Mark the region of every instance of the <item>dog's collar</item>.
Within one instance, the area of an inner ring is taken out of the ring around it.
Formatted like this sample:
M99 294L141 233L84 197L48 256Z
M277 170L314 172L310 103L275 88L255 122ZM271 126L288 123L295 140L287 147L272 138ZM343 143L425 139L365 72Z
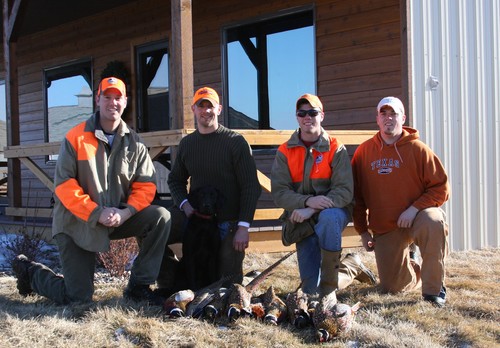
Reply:
M202 214L196 211L194 211L194 215L195 215L200 218L204 219L209 220L213 219L214 215L212 215Z

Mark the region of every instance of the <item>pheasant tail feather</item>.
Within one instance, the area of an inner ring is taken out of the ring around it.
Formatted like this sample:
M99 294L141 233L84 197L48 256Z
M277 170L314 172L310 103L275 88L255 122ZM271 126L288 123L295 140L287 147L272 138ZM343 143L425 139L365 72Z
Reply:
M272 273L275 269L279 265L293 254L295 253L295 250L288 253L267 268L258 275L251 281L250 281L246 286L247 291L251 293Z

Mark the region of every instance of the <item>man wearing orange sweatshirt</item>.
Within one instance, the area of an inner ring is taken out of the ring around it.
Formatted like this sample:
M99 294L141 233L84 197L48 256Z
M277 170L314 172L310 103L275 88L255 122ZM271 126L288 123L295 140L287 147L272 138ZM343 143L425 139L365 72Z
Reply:
M445 258L448 252L448 226L445 220L445 215L440 207L448 200L450 192L447 174L441 162L434 152L419 139L418 131L412 128L403 126L406 119L404 107L401 101L394 97L384 97L377 106L377 123L380 131L372 138L361 144L357 149L352 159L355 205L353 213L354 226L362 238L363 245L368 252L374 250L382 291L392 293L422 288L423 299L439 307L443 307L446 301L445 272ZM417 261L410 258L409 247L413 243L419 247L422 259L421 266Z

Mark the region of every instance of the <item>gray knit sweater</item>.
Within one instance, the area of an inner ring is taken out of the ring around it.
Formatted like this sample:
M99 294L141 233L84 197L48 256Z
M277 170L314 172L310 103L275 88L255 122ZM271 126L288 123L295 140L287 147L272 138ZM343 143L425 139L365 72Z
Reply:
M261 191L261 187L257 178L255 162L252 155L250 146L241 135L219 124L218 130L209 134L202 134L196 131L183 138L179 144L178 153L168 179L168 183L174 202L178 207L187 196L187 184L190 177L190 188L195 189L208 185L216 187L224 195L225 203L222 209L218 214L219 221L241 221L252 222L256 207Z

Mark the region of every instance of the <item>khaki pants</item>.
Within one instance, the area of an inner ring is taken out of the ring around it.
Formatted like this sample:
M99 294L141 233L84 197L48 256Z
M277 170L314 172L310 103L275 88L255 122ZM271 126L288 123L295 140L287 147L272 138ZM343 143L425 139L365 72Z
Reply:
M381 287L383 291L392 293L411 290L422 286L422 293L429 295L438 295L445 280L445 259L448 253L448 226L445 220L445 213L439 208L427 208L418 213L411 228L399 228L387 233L374 235L375 245L375 254ZM421 267L412 266L409 256L409 245L413 242L419 247L422 259Z

